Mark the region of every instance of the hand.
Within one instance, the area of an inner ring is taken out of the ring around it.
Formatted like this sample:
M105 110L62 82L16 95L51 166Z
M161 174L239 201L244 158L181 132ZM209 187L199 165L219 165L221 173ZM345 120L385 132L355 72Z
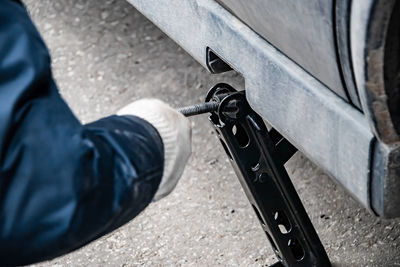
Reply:
M191 153L191 125L189 120L180 113L163 102L156 99L143 99L134 102L121 109L117 114L120 115L133 115L141 118L149 122L156 128L160 135L164 146L164 170L160 185L153 199L155 202L169 194L175 187L182 173Z

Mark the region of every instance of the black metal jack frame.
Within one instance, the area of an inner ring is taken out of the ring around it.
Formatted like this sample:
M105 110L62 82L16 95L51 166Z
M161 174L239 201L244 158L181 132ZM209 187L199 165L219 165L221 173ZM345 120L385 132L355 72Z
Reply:
M219 104L211 113L210 119L239 179L242 186L256 214L279 261L272 266L331 266L327 255L315 230L286 171L284 165L293 155L298 150L284 138L274 129L268 130L262 118L252 110L247 101L244 92L238 92L227 84L217 84L207 93L206 102L213 106L212 101Z

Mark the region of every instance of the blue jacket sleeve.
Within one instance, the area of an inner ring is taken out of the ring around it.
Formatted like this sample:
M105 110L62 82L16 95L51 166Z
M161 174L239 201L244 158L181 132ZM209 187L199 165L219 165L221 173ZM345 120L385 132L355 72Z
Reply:
M111 116L87 125L82 125L74 116L59 94L52 78L50 66L50 57L46 48L23 6L15 0L0 0L0 201L0 265L20 265L50 259L76 249L124 224L144 209L152 199L160 183L163 167L163 144L157 131L147 122L132 116Z

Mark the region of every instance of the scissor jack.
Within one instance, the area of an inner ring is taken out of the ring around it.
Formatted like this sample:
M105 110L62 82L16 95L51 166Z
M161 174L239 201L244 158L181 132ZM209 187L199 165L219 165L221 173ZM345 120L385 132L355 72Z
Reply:
M271 266L330 266L330 261L292 183L283 165L293 156L297 149L274 129L268 130L262 118L252 110L246 99L244 91L239 92L227 84L220 83L211 88L207 94L205 104L181 109L182 113L187 116L208 112L212 112L209 118L249 200L274 251L279 261Z

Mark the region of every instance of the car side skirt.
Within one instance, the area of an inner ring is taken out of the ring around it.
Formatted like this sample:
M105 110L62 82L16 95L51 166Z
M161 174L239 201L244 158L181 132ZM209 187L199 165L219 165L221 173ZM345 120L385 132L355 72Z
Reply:
M373 150L375 145L375 138L370 129L367 120L361 112L345 101L266 41L213 0L196 0L188 1L172 0L161 3L156 0L129 0L130 3L159 27L206 68L206 52L208 47L234 69L244 76L247 97L252 108L308 157L350 192L353 197L372 211L370 196L371 172Z

